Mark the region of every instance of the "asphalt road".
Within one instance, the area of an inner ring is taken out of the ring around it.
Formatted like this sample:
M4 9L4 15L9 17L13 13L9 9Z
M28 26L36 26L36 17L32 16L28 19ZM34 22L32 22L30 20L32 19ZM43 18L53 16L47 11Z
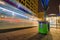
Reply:
M21 29L13 31L5 32L0 33L0 40L60 40L60 30L59 32L60 29L58 30L54 28L51 28L50 32L46 35L42 35L38 33L38 27L31 27L33 28Z

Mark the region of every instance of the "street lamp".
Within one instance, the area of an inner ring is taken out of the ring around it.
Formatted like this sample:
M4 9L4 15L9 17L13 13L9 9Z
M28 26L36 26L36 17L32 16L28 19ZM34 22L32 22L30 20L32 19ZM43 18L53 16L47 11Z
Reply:
M49 0L40 0L43 8L44 10L44 21L46 21L46 14L49 2Z
M49 0L41 0L42 7L44 8L44 21L40 21L39 24L39 28L38 32L42 34L47 34L48 32L49 31L50 31L49 23L47 22L46 21L46 14L48 6Z

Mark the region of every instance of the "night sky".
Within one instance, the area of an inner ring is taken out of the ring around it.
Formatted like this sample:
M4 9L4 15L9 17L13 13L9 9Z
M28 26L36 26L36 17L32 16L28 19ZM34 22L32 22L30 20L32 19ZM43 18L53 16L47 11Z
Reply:
M59 14L59 8L60 0L50 0L47 12L47 14L53 14L51 13L58 14ZM39 7L38 12L40 12L44 11L40 1L39 2Z

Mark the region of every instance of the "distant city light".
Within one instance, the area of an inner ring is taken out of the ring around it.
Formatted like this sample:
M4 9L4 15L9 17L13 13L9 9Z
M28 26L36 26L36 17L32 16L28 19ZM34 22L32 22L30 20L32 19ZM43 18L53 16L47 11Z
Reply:
M51 15L57 15L55 14L48 14Z
M1 17L4 17L2 14Z

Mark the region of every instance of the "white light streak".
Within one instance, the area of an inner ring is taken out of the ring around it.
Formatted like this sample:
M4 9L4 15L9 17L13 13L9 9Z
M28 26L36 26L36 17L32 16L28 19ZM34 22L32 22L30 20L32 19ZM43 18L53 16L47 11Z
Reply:
M16 12L14 12L10 10L0 7L0 9L3 9L1 10L9 12L22 16L26 18L28 18L28 17L22 14L20 14Z

